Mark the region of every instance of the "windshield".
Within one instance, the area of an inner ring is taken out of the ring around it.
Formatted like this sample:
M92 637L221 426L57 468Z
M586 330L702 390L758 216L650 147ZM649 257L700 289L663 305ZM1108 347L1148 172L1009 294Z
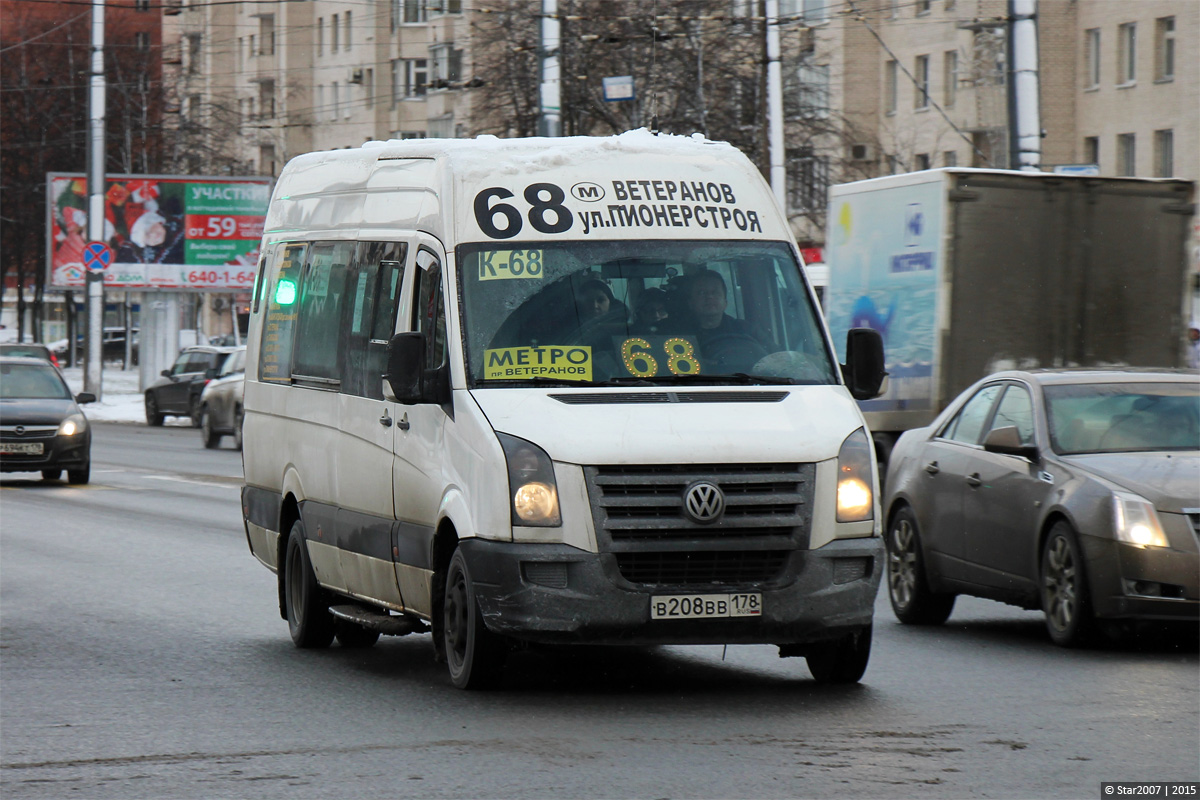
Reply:
M1104 383L1049 386L1044 388L1052 446L1059 454L1108 453L1171 450L1200 450L1200 385L1179 383Z
M459 248L466 358L474 385L509 385L513 383L716 383L829 384L837 382L819 322L789 247L782 243L668 241L540 242L536 247L469 245Z
M44 365L28 364L0 364L0 399L67 399L71 397L69 390L57 371L48 363Z

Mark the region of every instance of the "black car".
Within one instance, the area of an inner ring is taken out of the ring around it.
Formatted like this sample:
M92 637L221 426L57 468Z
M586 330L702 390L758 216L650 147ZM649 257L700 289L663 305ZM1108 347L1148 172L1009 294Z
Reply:
M44 480L57 480L66 468L70 484L85 484L89 481L91 432L87 420L77 405L96 401L92 393L81 393L74 397L59 371L48 362L37 358L0 356L0 472L40 472Z
M144 399L147 424L161 427L166 416L189 417L194 427L201 425L200 396L206 384L217 376L226 372L226 364L238 353L244 353L244 348L203 346L185 348L179 355L171 369L162 371L161 377L147 388Z

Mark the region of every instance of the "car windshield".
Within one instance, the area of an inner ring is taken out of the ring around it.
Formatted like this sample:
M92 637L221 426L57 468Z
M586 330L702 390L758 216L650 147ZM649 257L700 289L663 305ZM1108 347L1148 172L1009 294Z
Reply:
M1044 388L1052 446L1059 454L1108 453L1174 450L1200 450L1200 385L1173 382L1151 383L1056 384Z
M0 364L0 399L6 400L15 399L69 399L71 395L68 388L56 370L48 363L44 364Z
M466 357L473 385L499 386L538 383L587 384L648 384L711 383L836 384L836 375L819 322L790 247L782 243L671 241L621 241L617 242L555 242L526 247L516 244L465 245L458 249Z

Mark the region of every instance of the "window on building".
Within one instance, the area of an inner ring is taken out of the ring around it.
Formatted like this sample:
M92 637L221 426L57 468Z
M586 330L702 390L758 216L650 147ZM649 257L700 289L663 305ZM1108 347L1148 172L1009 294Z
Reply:
M403 11L402 21L405 23L423 23L427 21L427 7L426 0L401 0Z
M786 172L787 182L787 200L789 210L799 212L821 212L826 208L828 201L828 191L830 184L830 157L817 155L809 148L788 151Z
M137 79L137 92L144 94L149 93L150 83L149 75L143 72L138 74Z
M135 32L135 47L138 52L146 53L150 50L150 32Z
M1131 133L1117 135L1117 176L1134 176L1136 172L1136 143L1135 134Z
M432 118L427 121L429 138L453 138L455 134L455 127L453 113L451 112L436 118Z
M831 0L802 0L800 12L803 21L808 25L822 24L829 21L830 15L830 4Z
M275 116L276 111L275 104L275 81L267 79L259 81L259 111L262 116L270 118Z
M1118 72L1117 83L1122 86L1136 82L1136 58L1137 52L1136 23L1126 23L1119 26L1118 31Z
M194 33L186 35L187 43L187 63L186 68L188 73L193 74L200 72L202 65L202 36L198 33Z
M347 10L344 14L344 48L346 51L350 51L352 47L352 24L352 12Z
M807 119L828 118L830 111L830 67L826 65L814 65L802 64L797 71L798 82L797 95L800 116Z
M1083 153L1084 163L1089 164L1099 165L1100 155L1100 140L1098 136L1085 137L1083 141Z
M364 104L368 108L373 106L374 98L374 72L373 68L365 68L363 78Z
M897 110L898 92L898 62L894 61L888 61L885 65L885 112L890 115L895 114Z
M914 108L923 109L929 107L929 55L921 55L916 57L914 67L914 76L916 83L914 101Z
M150 8L150 0L136 0L135 7L137 11L148 11Z
M277 167L275 149L273 145L261 145L259 149L259 165L258 167L260 175L275 175Z
M395 108L398 102L403 96L404 64L403 59L393 59L390 63L390 79L391 77L390 89L391 107Z
M1154 131L1154 141L1155 177L1173 177L1174 173L1173 152L1173 130L1168 129Z
M324 18L317 18L316 35L316 54L319 56L323 54L324 48Z
M1099 86L1101 77L1100 58L1101 30L1096 28L1085 31L1085 48L1084 52L1085 64L1085 88L1095 88Z
M917 16L926 15L931 13L932 0L918 0L915 4L915 12Z
M429 49L432 61L433 85L438 88L445 88L448 83L460 81L461 77L462 49L454 49L453 43L434 45Z
M313 118L314 120L324 116L325 112L325 88L323 84L319 84L315 88L313 111Z
M339 14L332 14L330 22L330 53L337 53L339 46Z
M251 58L259 55L257 39L256 35L252 34L248 37L249 53Z
M259 35L260 53L264 55L273 55L275 52L275 21L273 15L264 15L259 18Z
M915 170L927 170L931 168L932 164L930 155L926 153L921 153L915 155Z
M341 101L339 90L339 85L337 81L331 83L331 102L329 112L329 120L335 120L339 118L341 111L340 105Z
M422 139L426 137L425 133L420 131L396 131L391 138L396 138L402 140Z
M428 0L427 7L430 14L462 14L462 0Z
M943 152L943 166L948 167L956 167L958 164L957 152L952 150Z
M188 120L192 122L199 122L202 115L202 99L200 95L196 94L188 96L185 115Z
M945 51L943 62L943 85L944 91L943 104L945 108L953 108L956 100L958 77L958 51Z
M1156 79L1165 81L1173 80L1175 72L1175 17L1164 17L1156 20L1156 50L1155 63Z
M244 67L245 58L244 47L245 45L244 38L240 37L237 39L236 52L237 66L239 73Z
M426 94L429 78L428 59L403 59L403 80L401 97L420 97Z

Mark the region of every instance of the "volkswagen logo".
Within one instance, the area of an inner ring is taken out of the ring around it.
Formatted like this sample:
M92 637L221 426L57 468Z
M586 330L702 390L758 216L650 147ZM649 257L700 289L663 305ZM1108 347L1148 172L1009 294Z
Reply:
M697 481L688 486L684 493L684 510L687 517L697 523L705 524L714 522L720 518L724 510L725 503L723 494L719 487L710 481Z

